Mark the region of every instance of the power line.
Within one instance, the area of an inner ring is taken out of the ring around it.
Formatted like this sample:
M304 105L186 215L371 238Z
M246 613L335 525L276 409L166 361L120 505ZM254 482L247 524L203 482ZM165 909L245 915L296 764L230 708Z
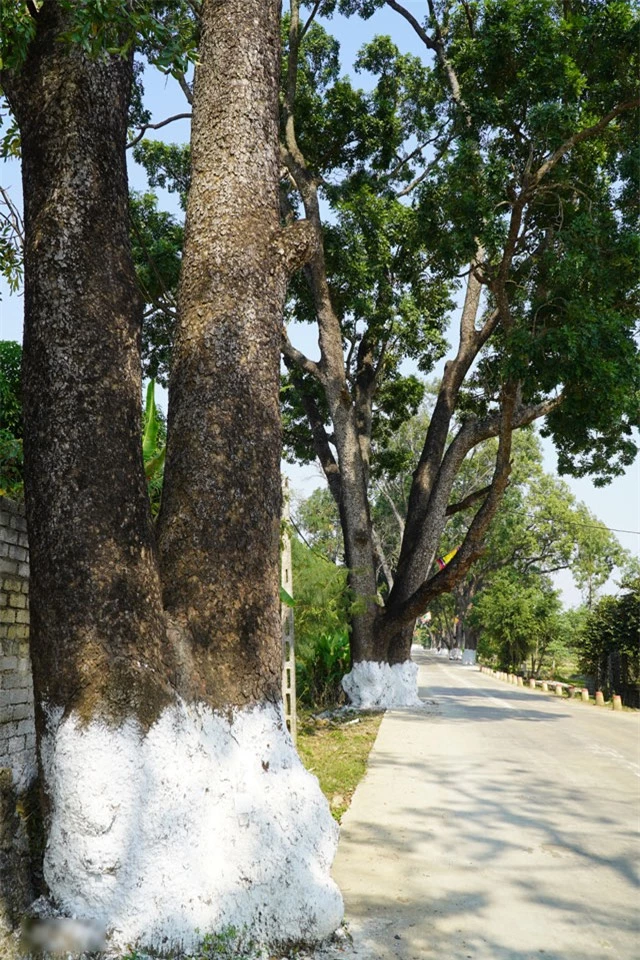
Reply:
M329 559L310 544L294 520L290 516L289 521L309 550L317 556L333 566L338 566L334 562Z

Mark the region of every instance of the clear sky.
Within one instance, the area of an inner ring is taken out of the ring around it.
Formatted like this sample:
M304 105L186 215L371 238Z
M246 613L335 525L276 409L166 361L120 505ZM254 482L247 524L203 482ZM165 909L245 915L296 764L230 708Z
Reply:
M604 488L596 488L588 478L577 480L565 478L575 495L610 528L614 529L622 546L640 556L640 460L636 461L627 473ZM376 34L389 33L401 49L422 55L423 49L408 24L388 8L380 11L368 22L356 18L349 20L338 16L324 24L340 38L343 68L348 73L359 48ZM146 102L153 115L153 122L159 122L169 116L188 111L188 105L177 83L170 78L164 78L156 70L147 70L145 76ZM22 296L10 295L4 282L0 279L0 339L22 340ZM294 488L305 495L324 482L315 466L293 467L286 465L285 470L291 479ZM0 185L8 189L17 202L21 202L20 173L17 163L0 164ZM189 121L179 121L155 133L149 130L147 136L179 142L187 141L189 134ZM298 346L313 355L318 355L311 330L297 330L293 338ZM579 603L579 595L572 586L570 576L560 576L559 581L566 602L573 605ZM131 161L130 166L130 180L134 189L145 189L146 181L143 172ZM548 440L544 446L546 470L556 472L556 459L552 444ZM162 202L166 209L178 213L176 198L164 193ZM367 86L367 77L360 77L361 85ZM160 396L160 406L166 406L166 399Z

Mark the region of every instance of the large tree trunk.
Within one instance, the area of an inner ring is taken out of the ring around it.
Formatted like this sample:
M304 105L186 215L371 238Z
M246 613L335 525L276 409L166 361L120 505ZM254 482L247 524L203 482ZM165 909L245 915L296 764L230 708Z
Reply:
M276 700L281 681L280 648L273 642L279 631L279 542L281 521L279 363L283 308L288 277L278 243L281 233L278 202L277 93L280 37L276 2L244 2L240 4L212 4L204 20L195 85L191 143L192 182L189 195L176 336L172 358L166 476L158 528L166 609L192 638L194 661L189 667L202 688L194 692L215 706Z
M37 35L20 76L5 84L21 130L25 231L25 317L23 390L25 430L25 486L31 562L31 640L40 733L45 733L59 713L75 713L85 721L99 714L115 721L134 714L148 727L171 700L167 652L140 439L141 378L138 343L142 312L126 234L128 197L124 147L132 65L123 57L91 62L56 39L64 26L58 3L46 3L40 12Z
M305 246L304 234L281 235L277 209L277 90L279 71L279 4L276 0L202 4L203 34L194 105L193 176L181 297L182 316L171 388L169 451L158 563L141 455L140 311L127 237L126 118L132 65L119 57L91 58L57 40L65 24L61 4L48 0L40 12L25 68L2 79L21 128L26 224L25 450L27 507L32 561L32 648L47 839L44 874L52 901L65 912L103 925L114 948L192 949L201 934L233 925L268 943L315 939L331 932L342 918L341 896L328 875L338 833L316 782L300 764L283 722L279 688L278 543L280 501L278 387L280 326L288 271Z

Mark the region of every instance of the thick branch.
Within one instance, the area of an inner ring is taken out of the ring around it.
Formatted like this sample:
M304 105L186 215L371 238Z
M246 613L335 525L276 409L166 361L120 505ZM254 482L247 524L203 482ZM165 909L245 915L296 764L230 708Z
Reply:
M412 535L404 539L398 569L403 568L415 544L415 539L422 527L428 504L445 448L452 418L463 381L483 342L482 335L475 332L475 322L481 298L481 285L474 272L472 266L467 281L467 290L461 318L459 347L455 359L446 364L435 407L430 421L420 459L415 472L411 490L408 515L412 517Z
M175 76L189 104L193 104L193 92L188 82L184 73L180 73Z
M446 510L446 516L452 516L467 509L475 503L484 498L491 492L491 486L489 485L471 493L461 501L449 505Z
M316 0L313 8L306 22L300 32L299 36L301 41L304 36L305 36L312 24L318 12L322 2L322 0Z
M409 623L422 613L433 598L452 589L483 551L483 538L498 507L508 483L511 468L510 459L512 433L515 425L514 413L517 391L516 385L510 385L504 392L498 430L500 436L494 473L489 493L472 521L462 545L450 563L435 575L422 583L406 601L389 610L386 620L385 630L396 628L405 623Z
M412 27L418 36L429 49L435 52L438 50L436 42L431 38L424 28L414 16L408 10L395 0L386 0L387 5L400 14Z
M290 372L292 381L296 389L303 406L312 434L314 450L324 472L329 488L336 503L340 509L342 498L342 488L340 470L330 446L329 439L321 416L315 401L307 392L301 377L293 368L291 362L285 358L285 362Z
M411 503L407 517L407 531L415 531L412 537L406 536L403 540L402 551L396 575L396 592L400 595L395 599L401 604L406 600L407 588L413 593L419 575L424 576L431 561L432 553L440 538L446 518L448 501L454 481L467 454L481 442L500 434L504 420L504 410L497 414L479 419L470 419L463 424L448 448L443 459L433 470L436 474L431 493L425 505L421 505L419 514L412 512ZM562 396L540 404L524 407L517 405L510 419L512 430L527 425L536 419L549 413L561 403Z
M291 364L308 373L316 379L321 382L323 381L322 373L317 363L311 360L304 354L292 345L289 339L286 331L283 326L283 334L281 350L286 362L288 361L287 366Z

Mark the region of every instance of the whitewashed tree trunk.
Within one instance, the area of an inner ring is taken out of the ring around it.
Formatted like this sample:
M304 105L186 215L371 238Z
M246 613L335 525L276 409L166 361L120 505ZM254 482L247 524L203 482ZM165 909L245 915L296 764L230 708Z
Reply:
M192 949L203 934L232 925L271 945L322 938L333 931L342 918L342 898L329 873L338 833L316 779L302 769L282 714L278 547L280 524L279 346L288 273L305 258L310 242L303 226L283 232L278 215L278 105L280 6L277 0L202 3L202 40L195 84L192 155L193 168L180 296L180 317L170 391L166 485L156 544L145 486L140 437L140 313L127 233L126 122L132 65L117 55L92 58L58 40L70 13L61 3L49 0L35 14L37 26L24 68L1 78L21 128L25 191L26 364L26 493L32 564L32 645L46 840L44 875L51 903L62 912L103 926L111 948Z

